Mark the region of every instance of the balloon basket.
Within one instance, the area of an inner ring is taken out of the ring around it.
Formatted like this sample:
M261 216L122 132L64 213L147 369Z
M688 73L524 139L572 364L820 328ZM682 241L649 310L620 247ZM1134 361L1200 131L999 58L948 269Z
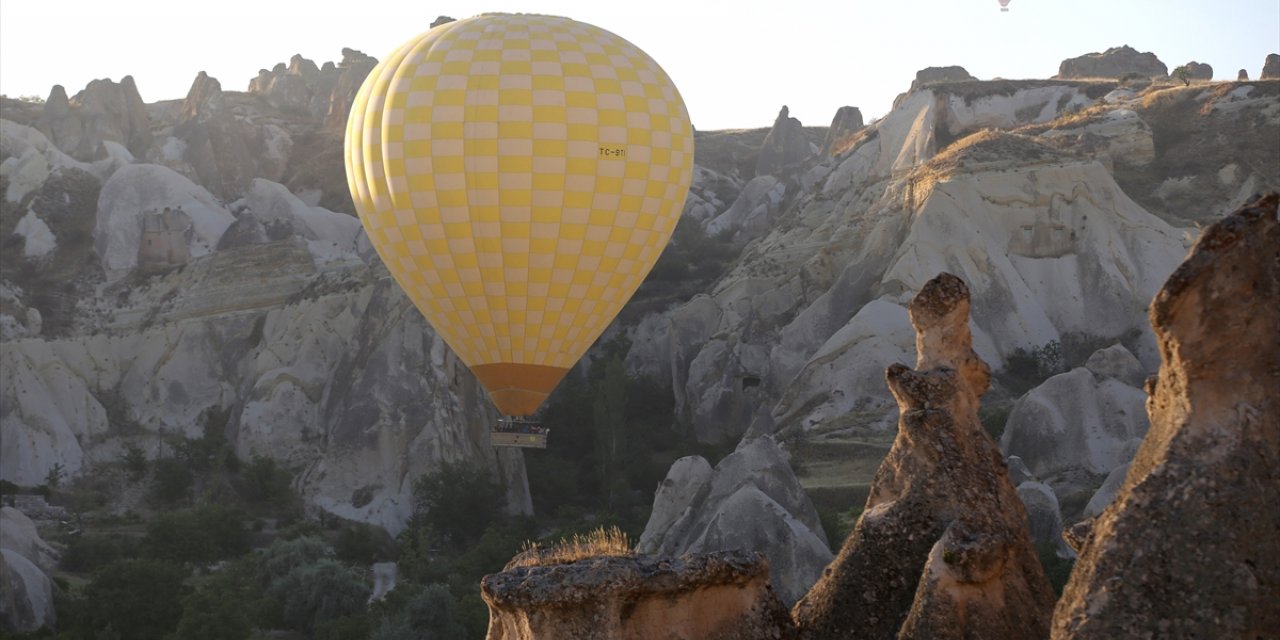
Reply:
M503 418L490 431L491 445L495 447L512 447L545 449L547 445L547 440L550 430L544 427L537 421L521 418Z

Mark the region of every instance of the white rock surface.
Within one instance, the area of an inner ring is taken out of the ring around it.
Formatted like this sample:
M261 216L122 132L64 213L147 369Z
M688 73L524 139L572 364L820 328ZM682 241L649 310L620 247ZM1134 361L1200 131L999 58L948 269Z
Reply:
M20 553L8 548L0 548L0 628L8 628L18 631L33 631L45 626L52 626L56 621L51 580L43 571Z
M180 209L190 218L192 226L188 249L193 258L211 253L222 235L235 219L208 191L167 167L156 165L137 164L124 167L115 173L103 186L99 199L95 233L95 246L110 280L121 278L137 265L139 248L142 240L142 216L147 213L158 213L167 208Z
M1123 380L1099 375L1083 366L1051 378L1029 392L1015 403L1001 441L1001 448L1006 454L1019 456L1035 475L1052 485L1077 482L1073 474L1101 477L1131 460L1149 425L1145 407L1146 393Z
M1127 462L1112 470L1107 476L1105 480L1086 505L1082 514L1082 518L1091 518L1098 515L1115 500L1117 494L1125 480L1131 463Z
M357 250L357 238L361 229L360 221L356 217L331 211L321 207L308 205L282 185L258 177L253 182L245 198L236 204L242 204L263 222L289 225L294 233L308 240L308 247L319 265L335 262L361 262Z
M45 256L54 250L57 246L57 240L51 229L34 211L29 209L27 214L20 219L13 232L24 238L23 255L28 258Z
M56 568L60 556L59 552L42 539L33 521L15 507L0 507L0 546L10 549L20 554L38 566L42 571L50 572Z
M745 441L708 473L706 460L685 458L676 462L655 496L655 506L649 523L637 546L639 552L677 555L731 549L757 550L768 557L773 585L784 602L793 603L813 584L832 557L816 511L797 481L782 452L771 438L763 437Z

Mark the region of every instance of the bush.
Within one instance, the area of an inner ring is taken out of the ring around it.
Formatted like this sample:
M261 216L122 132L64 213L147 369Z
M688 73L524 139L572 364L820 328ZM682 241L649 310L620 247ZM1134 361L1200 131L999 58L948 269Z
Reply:
M384 550L383 540L380 540L379 531L368 525L353 523L344 526L338 536L334 544L334 549L338 559L349 564L366 565L376 562L392 554Z
M123 461L127 476L130 480L136 482L142 479L146 474L149 466L149 462L143 450L135 445L130 445L127 449Z
M414 518L420 526L427 526L432 533L458 547L478 537L500 516L505 500L502 487L491 480L487 469L446 462L439 471L420 477L414 484Z
M179 502L187 500L194 481L194 476L186 464L179 460L171 457L154 460L154 472L150 490L150 499L162 506L171 506Z
M424 637L434 640L463 640L468 637L465 627L458 620L458 603L446 585L435 583L424 588L409 600L400 614L384 619L372 636L372 640L417 640Z
M260 583L264 588L283 578L297 568L315 563L324 559L331 559L334 555L334 549L319 537L306 536L290 540L276 540L263 554L259 562L258 573Z
M254 604L260 599L260 592L254 585L253 564L246 558L231 564L227 568L204 579L195 590L183 600L183 614L177 628L176 636L185 640L243 640L252 633Z
M266 595L281 604L282 621L289 628L306 632L311 631L324 622L362 613L370 591L351 569L331 559L322 559L314 563L297 567L268 587Z
M91 572L100 567L128 557L136 556L136 544L131 540L119 535L94 535L90 534L73 538L68 544L61 558L59 565L64 571L79 573Z
M241 483L240 494L249 503L261 505L281 505L289 501L292 496L291 486L292 478L290 473L279 466L273 458L255 455L250 462L240 470Z
M111 629L121 638L161 638L175 629L183 613L182 602L187 590L183 583L187 572L179 565L161 560L145 559L119 560L95 571L92 581L84 588L82 620L90 638L99 630Z
M204 564L245 554L250 550L250 539L239 512L219 505L205 505L198 508L161 514L147 525L147 532L144 544L152 556L171 561Z

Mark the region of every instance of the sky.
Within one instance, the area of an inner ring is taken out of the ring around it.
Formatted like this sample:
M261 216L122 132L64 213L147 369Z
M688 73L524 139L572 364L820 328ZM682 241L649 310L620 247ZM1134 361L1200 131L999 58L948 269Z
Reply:
M917 70L929 66L961 65L978 78L1048 78L1063 59L1124 44L1155 53L1171 69L1192 60L1212 64L1216 79L1234 79L1240 67L1256 79L1267 53L1280 52L1280 0L1011 0L1008 12L1000 12L998 0L793 0L766 2L751 0L533 0L445 1L367 0L223 0L204 2L173 0L1 0L0 5L0 94L47 97L53 84L62 84L72 96L93 79L133 76L145 102L183 98L200 70L220 80L224 90L244 90L260 68L270 68L298 53L319 63L341 60L341 49L348 46L380 59L444 14L459 19L485 12L524 12L566 16L610 30L643 49L665 69L682 93L695 127L705 130L770 126L783 104L806 125L828 125L839 106L858 106L867 120L886 114L895 96L908 88Z

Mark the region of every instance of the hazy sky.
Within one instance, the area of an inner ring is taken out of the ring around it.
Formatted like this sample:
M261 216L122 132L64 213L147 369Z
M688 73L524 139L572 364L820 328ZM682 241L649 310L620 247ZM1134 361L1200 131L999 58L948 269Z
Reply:
M783 103L807 125L826 125L841 105L859 106L868 119L884 114L921 67L959 64L979 78L1044 78L1055 74L1061 59L1124 44L1155 53L1171 68L1192 60L1212 64L1217 79L1234 79L1240 67L1256 78L1267 54L1280 51L1280 0L1011 0L1009 13L1000 13L997 0L789 0L785 1L669 0L493 0L488 2L380 0L210 0L4 0L0 5L0 94L47 96L53 84L62 84L72 96L93 78L134 76L144 101L182 98L201 69L220 80L225 90L245 90L258 71L299 53L319 63L340 59L342 47L351 47L381 59L402 42L423 31L438 14L461 18L492 11L563 15L608 29L638 45L663 66L683 93L695 126L702 129L768 126Z

